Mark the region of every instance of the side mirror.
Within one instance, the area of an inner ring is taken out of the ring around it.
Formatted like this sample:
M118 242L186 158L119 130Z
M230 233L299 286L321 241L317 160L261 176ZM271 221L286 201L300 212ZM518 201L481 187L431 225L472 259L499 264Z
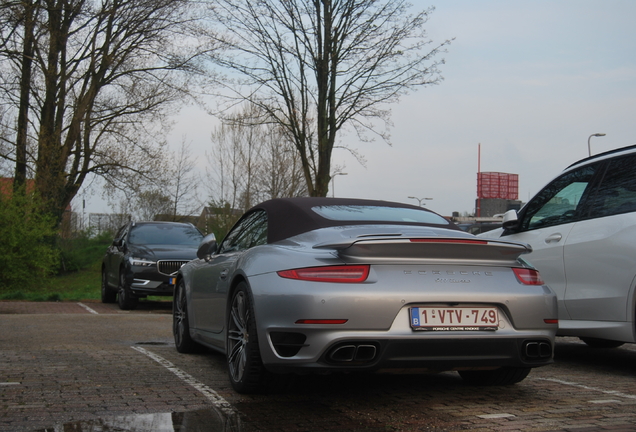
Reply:
M506 230L514 230L518 225L518 216L517 211L513 209L514 210L509 210L504 214L503 219L503 228Z
M198 248L197 253L197 257L206 261L210 259L211 255L215 253L218 247L216 239L213 233L204 237Z
M118 248L121 248L123 246L124 242L123 238L118 238L120 239L114 239L112 243L112 245Z

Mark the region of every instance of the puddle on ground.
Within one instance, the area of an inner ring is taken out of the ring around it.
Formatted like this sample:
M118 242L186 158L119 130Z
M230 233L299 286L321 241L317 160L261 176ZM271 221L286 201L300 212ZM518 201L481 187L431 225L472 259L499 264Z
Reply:
M145 414L136 414L65 423L42 429L38 429L33 432L240 432L240 422L237 415L227 418L222 414L213 409L207 409L198 411L169 413Z

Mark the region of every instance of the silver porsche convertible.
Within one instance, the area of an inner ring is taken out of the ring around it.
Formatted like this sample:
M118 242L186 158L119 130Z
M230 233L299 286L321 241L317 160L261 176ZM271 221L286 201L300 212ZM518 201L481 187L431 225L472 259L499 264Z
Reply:
M179 270L173 305L173 330L177 351L187 354L205 346L226 354L230 380L235 390L242 393L260 391L286 374L314 372L457 371L465 381L479 385L509 385L523 380L532 368L552 363L554 339L558 325L556 298L537 271L519 257L531 251L529 245L508 241L480 239L464 232L438 214L412 205L380 201L330 198L293 198L269 200L247 211L219 245L212 234L203 239L195 259Z

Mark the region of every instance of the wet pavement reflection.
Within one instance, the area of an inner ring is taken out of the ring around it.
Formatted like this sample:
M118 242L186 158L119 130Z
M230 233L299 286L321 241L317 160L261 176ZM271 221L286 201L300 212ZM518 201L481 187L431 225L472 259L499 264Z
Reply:
M228 417L212 408L189 412L162 413L148 414L134 414L71 422L36 430L33 432L241 432L240 419L236 416Z

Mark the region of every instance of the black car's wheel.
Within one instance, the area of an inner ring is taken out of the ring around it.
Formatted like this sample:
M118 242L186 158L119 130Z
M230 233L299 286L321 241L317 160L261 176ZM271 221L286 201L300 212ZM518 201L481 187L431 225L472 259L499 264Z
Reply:
M459 371L460 375L466 383L473 385L486 386L496 386L516 384L526 378L531 370L531 368L502 367L494 370L473 370Z
M240 393L252 393L263 389L268 373L263 367L260 354L253 307L249 295L247 285L243 282L238 285L233 295L227 320L227 358L230 382L235 390Z
M185 286L182 280L177 287L173 301L173 333L176 347L178 352L183 353L192 353L199 352L202 347L192 339L189 332L189 326Z
M117 298L120 309L125 310L133 310L137 307L138 303L138 298L133 295L129 287L126 282L125 277L124 269L120 269L120 276L119 289L117 294Z
M580 339L590 347L595 348L616 348L622 346L625 342L610 340L606 339L581 337Z
M107 275L105 270L102 271L101 292L101 303L115 303L117 300L117 291L113 290L108 286L107 279Z

